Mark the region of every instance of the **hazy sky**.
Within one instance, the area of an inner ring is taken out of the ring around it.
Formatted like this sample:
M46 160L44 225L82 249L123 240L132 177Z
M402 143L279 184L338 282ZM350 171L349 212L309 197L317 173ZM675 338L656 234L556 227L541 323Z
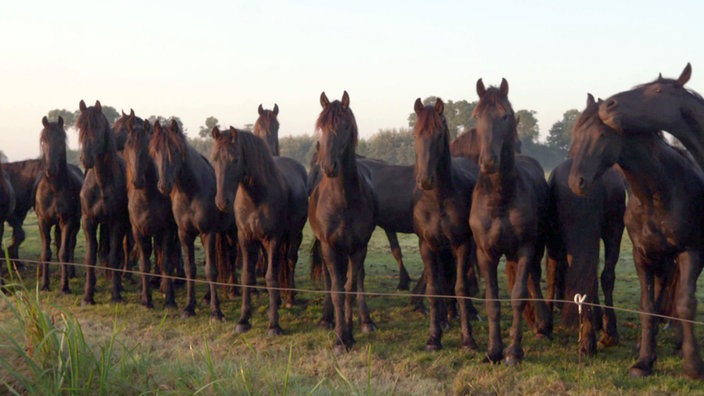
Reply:
M689 61L694 73L688 87L704 92L704 1L486 1L207 1L23 1L4 2L0 9L0 148L11 161L38 156L41 119L50 109L76 110L82 98L91 106L96 100L120 110L134 109L139 116L179 116L190 136L195 136L207 117L215 116L222 126L242 126L255 122L259 103L267 109L279 104L280 136L311 134L320 109L319 96L324 90L332 101L347 89L362 137L369 137L380 129L405 127L415 99L435 95L447 100L476 100L475 83L480 76L487 85L498 85L505 76L514 109L536 110L542 138L566 110L585 107L587 92L602 98L663 75L676 78ZM76 148L76 132L69 132L69 146Z

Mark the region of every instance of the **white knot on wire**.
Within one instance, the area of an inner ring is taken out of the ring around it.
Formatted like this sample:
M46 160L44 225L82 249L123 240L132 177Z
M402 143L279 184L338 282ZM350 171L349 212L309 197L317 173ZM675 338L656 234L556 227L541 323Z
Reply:
M577 293L574 297L574 302L577 304L578 308L578 314L581 315L582 313L582 305L585 301L587 297L587 296L585 293L584 295Z

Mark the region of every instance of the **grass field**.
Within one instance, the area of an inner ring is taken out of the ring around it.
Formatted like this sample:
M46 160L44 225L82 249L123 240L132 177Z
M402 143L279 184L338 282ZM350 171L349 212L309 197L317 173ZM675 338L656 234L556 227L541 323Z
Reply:
M0 301L0 367L1 393L38 394L150 394L180 395L195 394L299 394L436 395L459 394L704 394L704 384L681 376L681 359L673 354L672 331L662 330L658 336L658 354L654 375L645 379L629 379L627 369L634 362L640 325L637 313L617 311L621 345L600 350L595 357L579 357L576 331L557 327L552 341L534 337L526 328L524 332L525 361L518 367L482 363L487 342L487 321L473 322L475 338L480 345L480 353L460 352L457 322L453 322L443 338L444 349L432 354L423 350L428 327L427 318L411 309L407 292L398 292L399 296L373 296L367 299L379 331L367 335L355 330L356 345L352 351L339 357L332 353L333 332L315 326L320 315L323 296L319 293L299 293L301 305L280 310L284 336L266 337L266 292L254 298L253 330L242 336L232 332L239 313L239 300L223 301L224 323L209 321L207 306L199 302L196 318L182 319L177 311L161 309L162 297L154 295L155 310L139 306L138 283L126 282L125 303L111 305L104 277L99 276L95 306L80 307L84 278L71 280L72 295L64 295L56 291L58 268L52 268L52 291L36 293L36 267L33 263L23 275L24 288ZM366 263L367 275L366 289L371 292L395 292L397 269L382 231L377 229L371 242ZM615 306L637 310L639 287L632 263L630 241L625 236L617 272ZM415 235L400 236L406 264L415 281L422 269ZM308 253L311 232L307 230L296 275L299 288L321 290L321 285L310 282ZM21 248L21 257L35 261L40 254L36 220L30 216L24 226L29 236ZM502 307L502 325L505 343L508 336L510 306L505 303ZM76 256L81 262L84 254L83 236L80 232ZM185 291L178 290L179 305L183 306ZM704 327L696 326L700 341L704 336ZM483 302L474 301L483 316ZM697 320L704 320L701 302ZM204 295L205 287L200 284L198 296ZM198 249L198 259L202 264L202 251ZM10 242L6 230L5 247ZM501 297L508 297L504 286Z

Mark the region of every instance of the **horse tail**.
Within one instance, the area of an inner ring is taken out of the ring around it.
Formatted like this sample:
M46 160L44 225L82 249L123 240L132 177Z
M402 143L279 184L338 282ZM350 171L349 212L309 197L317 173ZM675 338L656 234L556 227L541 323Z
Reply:
M311 257L311 280L316 281L320 281L323 279L324 267L321 250L321 244L319 239L315 238L312 246L310 251Z

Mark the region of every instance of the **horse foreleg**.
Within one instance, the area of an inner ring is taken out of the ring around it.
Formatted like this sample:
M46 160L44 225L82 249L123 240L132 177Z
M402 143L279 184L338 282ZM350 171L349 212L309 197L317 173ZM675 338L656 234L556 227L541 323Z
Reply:
M493 363L499 363L503 358L503 345L500 326L501 306L498 300L499 295L498 286L498 258L492 258L488 253L478 249L477 252L477 258L480 270L485 281L485 295L489 337L488 347L486 357L487 361Z
M370 333L375 331L378 328L371 318L369 309L366 302L365 289L365 271L364 264L367 253L367 249L366 246L359 251L352 254L349 259L349 268L354 264L357 268L355 277L356 277L354 289L356 293L360 323L362 332L366 333ZM354 294L347 295L354 298ZM352 332L352 326L349 331Z
M615 268L618 261L620 249L621 236L623 232L621 227L619 234L611 235L604 239L604 247L605 255L604 266L600 278L602 291L604 295L604 302L605 306L602 317L602 333L599 342L605 346L619 345L619 337L617 329L617 322L615 313L613 309L613 292L615 284Z
M50 287L50 270L49 263L51 260L51 223L46 220L39 220L39 228L41 240L41 255L40 259L41 263L41 285L40 290L44 291L48 291Z
M641 335L639 351L639 355L636 362L630 367L629 372L632 377L643 377L651 374L653 365L656 359L655 343L655 339L657 332L659 319L652 315L656 313L654 290L654 273L649 269L651 265L638 251L636 247L634 247L634 256L635 266L639 277L641 290L640 301L640 307ZM638 246L635 242L634 246Z
M474 338L470 319L471 313L474 309L469 298L469 282L470 269L472 265L470 258L471 252L471 244L467 243L456 248L456 255L455 294L459 308L461 332L461 347L465 349L474 350L478 348Z
M520 362L524 356L524 352L522 346L522 317L524 309L526 305L526 300L529 295L527 286L529 275L529 267L532 263L534 251L532 247L523 247L518 254L515 269L515 282L511 291L512 323L510 330L510 335L511 342L508 347L505 354L505 359L507 364L515 364Z
M109 249L108 262L109 268L113 270L111 281L112 279L111 292L111 302L122 302L123 300L121 295L122 289L122 283L121 281L124 269L122 264L120 251L123 247L123 239L127 230L123 226L119 220L113 218L109 227Z
M252 286L256 286L256 266L258 259L258 253L259 247L256 243L239 238L240 248L240 252L242 255L242 268L241 275L243 287L242 294L241 314L235 329L235 333L244 333L251 329L250 319L252 310L251 303Z
M267 251L267 256L268 260L265 278L269 296L269 306L268 310L269 326L267 330L267 335L273 336L282 334L282 330L279 323L279 313L278 313L280 301L279 280L279 273L281 269L281 261L286 259L281 253L281 245L279 240L275 239L270 241L265 247Z
M94 299L96 278L95 273L95 268L98 248L97 231L98 226L92 219L88 220L84 216L82 221L84 234L86 242L86 252L85 256L86 274L86 278L84 291L84 295L82 301L82 305L94 305L95 303Z
M70 293L69 282L69 268L73 266L70 263L72 259L71 247L75 242L75 235L79 225L70 220L61 224L62 229L61 236L61 240L58 255L61 267L61 274L60 283L61 291L66 294Z
M692 378L699 379L704 378L704 365L700 356L699 347L694 334L694 326L692 322L695 319L697 308L696 290L697 280L702 270L702 254L698 251L690 251L682 254L678 257L679 279L676 297L676 306L677 316L684 320L681 322L682 332L682 350L684 371L686 375Z
M201 237L205 252L206 259L205 264L205 272L206 278L209 284L210 296L210 319L220 321L225 317L220 309L220 303L217 290L218 273L217 264L217 255L218 253L216 247L217 232L211 231L213 232L204 233ZM221 257L222 261L227 259ZM221 254L225 252L222 250Z
M151 267L151 262L150 258L152 251L152 244L151 237L147 235L143 235L137 230L133 230L134 238L139 254L139 267L141 274L141 304L148 308L153 308L150 277Z
M176 308L177 306L175 299L174 282L172 278L174 275L174 268L180 260L179 248L176 242L174 232L169 230L162 231L155 237L155 241L158 247L157 258L160 268L161 281L160 286L161 293L164 293L165 299L164 304L166 308Z
M336 353L341 353L351 349L354 344L349 328L346 324L345 311L345 297L343 293L344 289L343 282L345 278L344 271L346 264L338 252L326 243L321 242L321 253L331 280L331 298L334 310L335 331L336 337L333 348Z
M440 274L441 270L438 266L438 261L435 253L427 243L422 242L420 252L424 265L424 273L426 280L426 293L428 296L430 309L429 322L429 337L424 348L428 351L436 351L442 349L442 345L441 341L443 332L442 324L445 319L443 314L444 310L443 307L445 303L442 298L437 297L438 294L442 294L443 289L440 280Z
M22 221L15 219L9 220L8 218L8 222L13 229L12 238L12 243L8 248L8 252L9 256L12 261L15 270L19 270L24 269L24 263L19 260L19 247L26 237L26 235L22 227Z
M182 317L190 317L195 316L195 308L196 304L195 297L195 286L196 268L194 246L194 237L188 234L184 231L179 230L179 238L181 245L182 252L185 257L186 293L187 293L186 304L182 311Z

